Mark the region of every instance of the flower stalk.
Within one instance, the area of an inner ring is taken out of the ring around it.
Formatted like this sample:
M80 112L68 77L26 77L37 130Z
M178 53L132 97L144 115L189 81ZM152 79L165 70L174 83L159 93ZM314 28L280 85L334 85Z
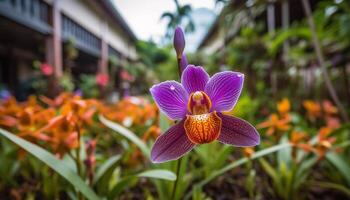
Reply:
M81 134L79 126L76 124L75 123L75 128L77 132L78 136L77 138L78 142L78 147L76 149L76 155L75 159L77 170L78 175L83 179L84 179L82 172L82 167L80 151L81 147L80 143L81 139ZM78 200L84 200L84 198L81 193L81 192L78 191L77 194Z
M183 52L185 47L185 41L184 34L181 28L179 27L178 26L175 30L174 39L174 46L177 56L178 67L179 77L180 81L181 79L182 73L185 68L187 65L188 64L186 56ZM177 159L176 177L177 177L174 183L172 192L171 196L171 200L173 200L175 199L178 181L180 177L180 171L182 158L181 157L178 161Z
M171 200L174 200L175 199L177 187L180 174L180 171L182 158L180 158L177 162L176 177L177 177L174 183L173 189L172 192Z

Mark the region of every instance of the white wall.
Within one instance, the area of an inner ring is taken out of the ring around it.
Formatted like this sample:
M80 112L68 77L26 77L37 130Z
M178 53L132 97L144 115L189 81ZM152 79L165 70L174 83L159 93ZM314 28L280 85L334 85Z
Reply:
M61 12L78 23L83 27L92 33L100 38L102 37L103 30L104 16L100 16L95 8L94 8L82 0L60 0ZM136 59L137 55L135 49L134 44L130 43L128 38L125 32L119 27L115 26L115 23L107 22L109 28L105 36L104 36L108 44L126 56L132 59ZM44 0L49 3L53 0Z

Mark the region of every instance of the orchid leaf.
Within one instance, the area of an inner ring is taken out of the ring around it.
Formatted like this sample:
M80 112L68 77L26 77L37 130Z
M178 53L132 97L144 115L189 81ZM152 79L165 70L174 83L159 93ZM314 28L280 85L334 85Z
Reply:
M137 177L146 177L151 178L162 179L172 181L176 180L176 176L173 172L166 170L160 170L156 169L158 170L150 170L137 174Z
M330 189L334 189L344 193L345 194L349 197L350 197L350 189L346 187L343 185L342 185L335 183L328 182L314 181L311 181L307 182L307 184L318 187L321 187Z
M113 168L120 159L121 157L120 155L116 155L111 157L102 164L98 169L94 178L94 184L95 184L109 171Z
M141 150L144 155L144 156L149 157L150 155L150 150L147 146L145 142L144 142L138 137L137 137L135 133L131 132L131 131L115 122L113 122L100 115L99 118L102 123L106 126L110 128L121 135L125 137L136 145Z
M116 199L116 198L123 190L126 187L141 177L157 179L160 179L172 181L176 180L176 175L172 172L168 170L149 170L133 175L124 177L114 186L109 195L109 199Z
M326 156L327 160L335 166L343 176L345 179L348 185L349 187L350 185L350 166L346 159L341 156L337 154L333 151L331 151L326 154Z
M209 176L197 184L195 186L202 187L211 181L220 176L233 169L246 163L250 160L253 160L258 158L263 157L272 153L274 153L286 148L288 148L292 145L289 143L283 143L285 144L281 144L270 147L259 151L254 153L249 159L247 158L243 158L239 159L224 167L220 169L215 171ZM187 193L184 199L189 199L191 196L193 191Z
M92 200L98 200L100 199L90 187L86 185L86 184L64 161L57 159L54 155L42 148L17 136L7 131L0 128L0 134L19 146L25 150L32 155L40 160L64 178L83 194L87 199Z

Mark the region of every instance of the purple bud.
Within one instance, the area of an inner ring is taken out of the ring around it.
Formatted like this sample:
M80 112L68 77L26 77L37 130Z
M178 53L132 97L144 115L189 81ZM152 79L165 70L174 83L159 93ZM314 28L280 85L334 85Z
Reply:
M184 71L188 64L187 58L185 54L182 54L182 56L179 62L180 73L182 74L183 70Z
M77 89L74 93L75 96L79 96L82 97L83 95L83 93L81 89Z
M178 26L175 30L174 37L174 47L176 51L177 56L178 60L179 58L180 60L183 53L185 46L185 41L184 34L181 28L179 27Z
M4 90L0 90L0 99L4 100L8 100L11 96L11 94L8 90L2 89Z

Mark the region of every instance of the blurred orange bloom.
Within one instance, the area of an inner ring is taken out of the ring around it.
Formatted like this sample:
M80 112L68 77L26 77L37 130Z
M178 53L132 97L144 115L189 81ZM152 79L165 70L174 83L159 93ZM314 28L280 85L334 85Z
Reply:
M243 148L242 149L243 153L245 157L250 158L251 158L251 157L255 152L253 147L245 147Z
M332 129L336 129L340 127L340 122L339 118L335 117L327 117L325 118L326 122L326 126Z
M146 99L139 97L126 97L114 105L108 106L103 106L102 111L103 115L109 119L117 122L127 127L136 126L146 126L152 124L152 122L156 120L158 116L158 112L157 107L153 104L149 103Z
M328 150L332 148L333 143L335 143L336 139L335 137L329 137L330 132L331 134L332 129L328 127L323 127L318 131L317 142L315 145L313 145L309 143L303 144L299 144L298 146L308 152L312 152L311 151L317 154L319 158L320 159L324 158L325 155Z
M143 141L146 141L150 139L151 138L156 139L161 133L161 129L157 126L154 125L150 127L145 133L142 138Z
M319 131L318 135L318 139L315 150L318 154L320 158L323 158L325 154L332 146L332 145L336 140L336 138L334 137L329 137L330 132L331 134L332 129L328 127L322 127Z
M322 106L324 111L327 116L331 116L337 114L338 114L338 110L337 107L334 106L331 101L327 100L325 100L322 102Z
M281 99L283 100L277 103L277 107L278 111L281 116L285 116L285 115L289 114L291 106L290 107L290 102L287 98L283 98L285 99Z
M289 130L290 126L289 124L291 120L290 117L282 118L278 118L280 117L276 114L271 114L268 120L261 123L257 125L257 128L268 128L267 132L266 132L268 136L270 136L279 131L281 131L281 132Z
M312 120L315 120L316 118L321 116L321 108L320 104L314 101L310 100L305 100L304 102L303 100L303 105L307 112L308 117Z
M290 138L290 143L294 145L297 145L302 141L307 138L307 134L305 132L301 131L292 131Z
M50 134L51 138L50 143L55 153L57 153L59 157L61 157L69 150L77 148L79 145L78 137L78 133L75 125L72 121L72 116L70 115L65 116L61 115L51 119L48 125L40 131L43 132L47 132Z

